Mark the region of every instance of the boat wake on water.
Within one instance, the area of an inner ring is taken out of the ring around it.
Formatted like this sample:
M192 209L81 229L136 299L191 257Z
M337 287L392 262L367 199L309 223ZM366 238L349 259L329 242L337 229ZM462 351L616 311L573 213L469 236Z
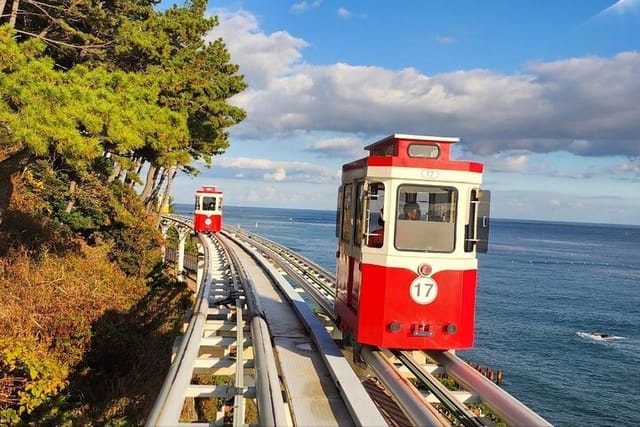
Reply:
M598 332L577 332L576 334L581 337L598 341L611 341L620 340L624 339L624 337Z

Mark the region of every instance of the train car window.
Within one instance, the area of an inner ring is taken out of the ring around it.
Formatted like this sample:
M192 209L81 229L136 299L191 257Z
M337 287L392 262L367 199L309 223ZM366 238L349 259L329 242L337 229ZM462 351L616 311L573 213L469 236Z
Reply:
M379 248L384 245L384 224L383 213L385 190L384 184L379 182L369 183L368 191L365 202L365 208L367 215L367 225L366 238L367 246Z
M465 244L464 248L466 252L471 252L475 246L477 253L486 253L488 249L489 223L490 199L490 192L486 190L474 189L471 193L469 215L469 222L465 229Z
M342 208L342 221L341 228L342 232L341 239L346 242L350 242L351 238L352 224L353 226L351 211L352 213L352 184L346 184L344 187L343 201Z
M383 144L378 144L370 149L370 156L396 157L398 154L398 146L397 141L388 141Z
M416 158L420 158L437 159L440 154L440 150L438 145L432 144L410 144L408 148L408 153L410 157Z
M216 206L214 197L205 197L203 200L203 209L208 210L215 210Z
M395 245L398 250L403 250L437 252L452 252L455 248L455 228L458 194L457 189L450 187L411 185L400 185L398 191L398 196L396 206L396 222Z
M355 222L354 227L354 245L359 247L361 245L363 234L362 221L363 219L362 210L364 203L365 192L364 189L364 182L358 182L356 189L356 195L354 217Z

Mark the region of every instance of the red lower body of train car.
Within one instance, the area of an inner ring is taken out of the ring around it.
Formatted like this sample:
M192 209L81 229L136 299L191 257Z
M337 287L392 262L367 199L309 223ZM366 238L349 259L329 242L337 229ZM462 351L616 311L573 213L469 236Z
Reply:
M428 304L418 304L411 297L410 288L418 276L416 272L403 268L397 268L368 264L363 264L350 269L351 277L338 278L336 305L336 314L341 320L341 330L349 332L357 343L393 349L417 350L424 349L438 350L465 349L473 346L475 314L475 301L477 277L477 270L451 271L441 271L433 274L432 278L438 285L438 293L434 301Z
M206 233L207 232L218 232L221 230L222 220L222 215L216 214L217 215L196 214L194 217L194 231Z

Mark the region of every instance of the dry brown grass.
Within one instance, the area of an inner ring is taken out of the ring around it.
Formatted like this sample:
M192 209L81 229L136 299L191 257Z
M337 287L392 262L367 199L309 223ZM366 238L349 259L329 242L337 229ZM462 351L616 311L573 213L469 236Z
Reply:
M61 256L49 253L41 253L38 260L34 260L25 250L19 250L0 260L0 334L7 336L35 336L49 344L51 348L60 352L61 359L70 364L76 363L85 349L86 337L90 335L91 324L107 310L127 310L148 290L140 279L127 278L120 270L107 260L105 247L89 247L80 243L80 252Z
M137 204L136 196L123 190L120 201L113 204L105 196L93 206L108 215L108 222L83 236L74 232L55 214L51 200L45 201L43 194L53 192L32 179L27 186L19 174L7 175L6 166L0 160L0 179L7 178L6 187L0 186L0 206L2 217L0 224L0 346L10 351L21 347L26 365L42 359L55 379L62 380L66 388L23 418L25 425L101 425L116 419L115 425L138 425L143 423L161 386L169 366L172 342L181 325L190 293L186 287L171 280L160 270L160 237L153 220ZM0 356L0 411L15 403L12 399L27 385L21 374L3 364ZM105 195L107 189L93 189Z

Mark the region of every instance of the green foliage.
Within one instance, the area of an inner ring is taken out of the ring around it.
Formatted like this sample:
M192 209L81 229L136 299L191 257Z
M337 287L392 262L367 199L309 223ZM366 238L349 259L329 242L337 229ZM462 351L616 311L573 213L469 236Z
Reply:
M243 120L246 112L226 102L247 87L237 65L233 64L222 40L206 43L205 36L219 21L204 16L207 0L189 0L162 13L152 9L158 0L113 0L105 3L91 0L62 0L54 2L16 2L18 19L13 29L6 25L9 15L0 16L0 149L24 160L10 177L13 191L0 228L3 254L18 248L33 258L14 273L24 281L15 281L0 268L2 286L36 282L32 289L13 288L13 296L20 295L20 301L0 301L0 308L11 307L24 330L25 342L0 341L0 380L11 377L12 402L0 408L0 423L39 422L60 425L91 425L90 417L108 425L140 424L139 394L131 398L131 407L114 409L116 398L128 390L122 377L101 385L104 399L86 419L87 406L82 397L91 387L76 387L69 395L62 393L69 368L73 384L100 379L115 356L119 357L114 375L126 377L135 369L142 374L149 358L145 358L150 335L157 341L154 347L166 351L181 322L185 290L157 286L160 252L156 218L147 216L130 183L141 182L136 172L146 163L159 171L178 170L192 175L198 172L192 162L201 159L208 165L212 156L223 153L229 144L227 128ZM131 313L126 311L140 296L141 283L154 284L150 291L164 295L140 300ZM38 305L41 325L19 310L23 302L27 310ZM88 242L95 258L74 259L74 252L86 247ZM72 260L44 268L39 263L48 259L63 260L65 254ZM91 281L86 282L76 268L92 269ZM83 279L70 284L64 277L67 273ZM67 407L69 400L77 404L79 415ZM157 374L166 364L156 362L152 374ZM108 280L114 288L107 290L102 286ZM84 365L70 366L82 358ZM35 290L42 300L32 299ZM107 312L98 322L94 317ZM114 265L105 262L105 253ZM189 240L187 250L195 248Z
M25 182L30 190L39 196L43 202L40 206L40 214L67 228L69 232L78 233L87 236L107 225L109 221L107 208L108 196L100 186L100 182L89 176L83 185L77 186L72 192L70 188L71 184L68 175L61 173L56 173L46 161L35 161L24 175ZM73 203L73 210L67 211L69 203Z
M0 423L14 424L18 423L23 415L29 414L41 405L46 403L66 386L67 369L52 358L47 357L46 352L38 352L38 345L34 338L9 339L0 337L0 379L9 384L7 400L11 402L11 406L7 407L0 403Z
M114 227L109 230L109 235L116 243L110 253L111 259L118 264L121 269L128 275L133 276L149 278L154 266L161 261L160 242L155 230L147 227L138 228L126 227Z
M184 247L185 253L194 255L198 255L198 248L196 242L198 241L197 237L193 237L196 235L191 234L185 238ZM172 227L168 229L166 237L168 247L176 249L178 248L179 238L178 231Z
M159 235L154 225L156 218L150 218L131 189L118 181L106 186L95 176L89 176L71 192L69 177L63 173L56 173L46 161L35 161L28 169L23 176L27 189L37 196L39 201L35 214L69 234L75 233L81 235L91 243L99 242L110 242L110 256L128 276L147 277L161 258ZM73 210L67 211L70 202L73 202Z

